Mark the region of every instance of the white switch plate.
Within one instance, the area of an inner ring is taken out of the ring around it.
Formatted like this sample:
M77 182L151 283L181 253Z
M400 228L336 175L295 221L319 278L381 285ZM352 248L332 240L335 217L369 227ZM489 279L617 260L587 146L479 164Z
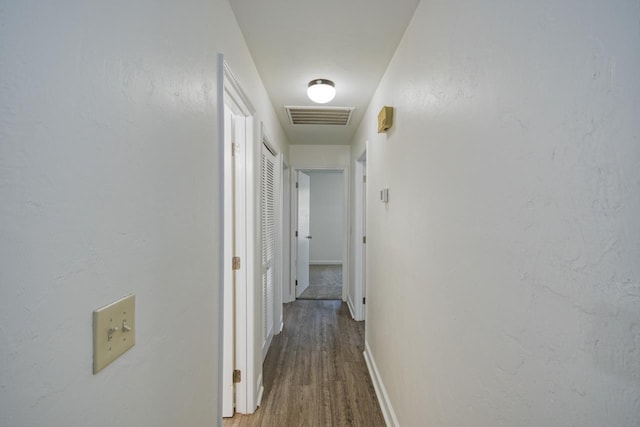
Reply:
M132 347L135 343L135 295L132 294L110 304L93 311L93 352L94 356L93 365L93 373L96 374Z

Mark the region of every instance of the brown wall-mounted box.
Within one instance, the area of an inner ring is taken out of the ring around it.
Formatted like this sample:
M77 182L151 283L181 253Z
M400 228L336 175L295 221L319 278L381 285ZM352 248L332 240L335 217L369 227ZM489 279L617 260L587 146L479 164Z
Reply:
M381 110L378 115L378 133L386 132L390 128L392 127L393 121L393 107L388 106L384 106Z

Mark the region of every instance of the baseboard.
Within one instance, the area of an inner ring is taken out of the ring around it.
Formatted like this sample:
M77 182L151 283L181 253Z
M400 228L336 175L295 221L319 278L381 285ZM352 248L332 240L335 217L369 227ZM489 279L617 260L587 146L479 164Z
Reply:
M355 307L354 309L352 301L350 297L347 297L347 303L352 319L356 320L356 321L358 320L354 313L356 312Z
M358 313L357 307L356 309L355 304L349 295L347 298L347 302L352 318L356 321L365 321L364 316L360 316L356 313ZM364 306L363 309L364 311Z
M374 360L368 342L365 341L365 347L364 356L372 381L386 424L389 427L399 427L399 423L391 404L385 388Z
M258 379L257 384L258 390L257 401L256 399L257 405L255 406L259 407L261 404L262 396L263 398L264 388L262 382L262 374L261 374Z
M312 265L342 265L343 263L343 261L342 260L330 261L326 261L322 260L324 261L310 261L309 264Z

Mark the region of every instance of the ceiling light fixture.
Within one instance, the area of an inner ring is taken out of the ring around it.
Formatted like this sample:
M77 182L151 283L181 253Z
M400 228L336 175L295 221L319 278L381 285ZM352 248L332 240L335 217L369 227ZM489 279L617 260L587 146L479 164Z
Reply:
M309 82L307 92L308 97L314 102L321 104L326 103L330 101L334 98L336 94L335 85L331 80L325 79L315 79Z

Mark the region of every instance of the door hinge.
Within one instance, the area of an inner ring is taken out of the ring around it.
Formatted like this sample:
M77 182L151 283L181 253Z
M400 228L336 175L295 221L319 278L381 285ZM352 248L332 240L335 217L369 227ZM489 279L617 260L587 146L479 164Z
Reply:
M366 183L367 181L367 177L365 176L363 176L363 182Z
M295 231L295 237L298 237L298 231Z
M363 236L363 244L366 244L366 236Z
M363 302L361 303L366 304L366 297L363 297Z
M296 189L300 188L299 187L299 183L297 181L296 183Z
M295 286L298 286L298 280L295 280Z
M231 152L232 156L235 156L236 154L237 145L236 143L232 143L231 146Z
M236 256L235 255L232 259L232 269L235 270L239 270L241 261L240 262L240 257Z
M234 370L233 373L233 383L240 383L241 381L241 371L239 370Z

